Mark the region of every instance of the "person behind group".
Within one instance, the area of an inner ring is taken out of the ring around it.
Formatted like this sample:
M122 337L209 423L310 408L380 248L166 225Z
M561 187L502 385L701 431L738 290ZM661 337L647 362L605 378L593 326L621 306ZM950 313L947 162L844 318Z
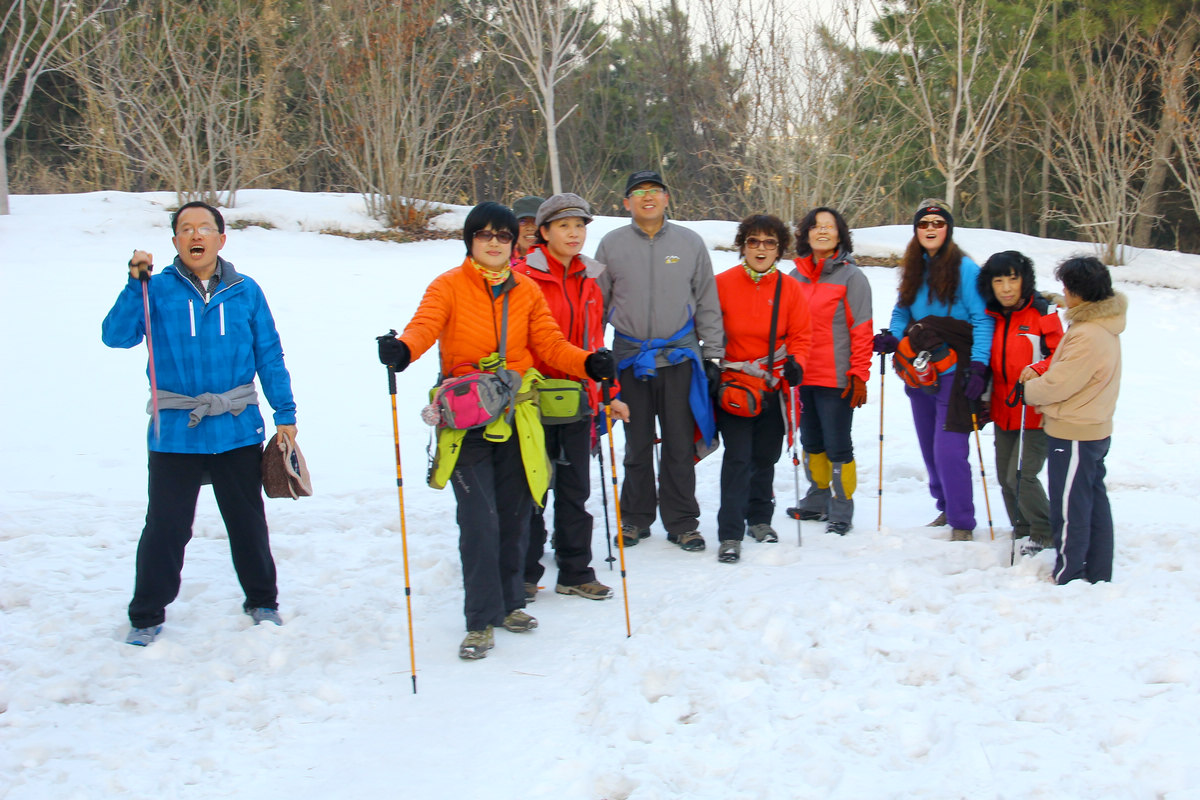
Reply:
M255 621L279 624L276 567L271 553L262 492L261 460L264 424L254 383L256 374L272 409L278 436L295 444L296 407L276 325L260 286L218 255L226 242L224 219L218 210L202 202L188 202L171 216L175 260L154 276L152 253L136 249L128 264L128 281L102 324L102 341L111 348L133 348L149 335L155 358L147 371L156 377L158 417L148 430L148 503L146 520L137 549L135 587L128 611L131 628L125 642L145 647L161 634L166 608L178 595L186 545L190 540L200 485L210 482L227 531L234 568L245 596L242 610ZM146 330L143 290L148 294L150 330Z
M978 266L953 242L954 221L949 206L941 200L924 200L913 217L914 234L903 257L898 299L893 309L889 331L874 336L875 352L895 352L901 338L914 331L914 323L920 323L921 342L938 341L950 346L958 360L941 375L936 393L906 386L922 455L929 475L929 487L940 514L929 526L951 525L953 541L972 541L975 524L972 481L968 458L973 406L985 390L994 324L977 289Z
M1038 476L1045 463L1047 451L1041 415L1022 401L1018 378L1026 366L1041 361L1055 351L1062 336L1062 329L1056 309L1036 290L1033 260L1018 251L1004 251L990 256L981 268L978 279L978 289L996 325L991 348L991 393L990 416L994 425L996 470L1014 539L1029 538L1022 546L1021 553L1029 556L1052 545L1048 500ZM1020 472L1020 486L1018 490L1018 468Z
M452 482L456 498L467 634L458 651L461 659L482 659L493 646L493 626L500 625L512 632L527 632L537 627L537 620L524 611L523 572L532 502L544 496L549 476L542 426L532 402L535 358L567 374L599 380L614 377L612 354L607 351L590 353L566 341L535 282L510 269L511 250L518 233L517 220L510 209L490 200L473 207L466 219L462 235L468 253L461 265L432 280L412 319L399 336L378 336L379 360L401 372L436 343L439 347L441 375L446 378L482 371L511 370L520 376L521 385L513 408L485 427L465 431L439 427L437 452L431 482L438 488Z
M603 302L595 277L603 271L604 265L580 253L587 238L587 226L593 219L589 203L574 193L560 193L541 203L536 216L537 241L514 267L515 271L531 278L543 293L555 320L571 343L590 351L604 347ZM546 449L555 467L552 483L554 494L552 539L558 571L556 593L602 600L612 597L612 589L598 581L591 565L593 518L586 508L591 486L590 457L595 426L591 413L573 422L545 426ZM531 517L530 538L525 564L524 589L528 601L534 600L544 568L540 562L548 536L542 510L536 507ZM585 380L583 390L590 408L603 415L599 387ZM537 358L534 366L547 378L564 379L569 376ZM628 407L620 400L611 401L615 417L628 421Z
M1125 329L1128 304L1125 294L1114 292L1108 268L1095 257L1076 257L1059 264L1054 275L1062 282L1068 328L1052 357L1025 368L1020 375L1026 399L1043 415L1049 453L1050 520L1057 556L1052 578L1061 585L1082 577L1092 583L1112 580L1114 530L1111 509L1104 482L1106 456L1109 451L1121 376L1121 350L1119 336Z
M537 196L525 196L517 200L513 205L512 210L518 221L519 232L513 246L512 262L515 264L519 259L524 258L532 246L537 243L538 227L536 223L537 211L545 199Z
M778 542L778 535L771 525L774 506L774 467L781 453L785 431L783 400L802 381L813 334L808 305L798 283L777 269L778 260L790 243L790 235L783 221L772 215L757 214L746 217L739 225L734 242L743 260L716 277L725 334L725 355L721 365L726 371L742 373L766 381L757 414L731 413L718 401L715 416L724 446L720 483L720 507L718 512L719 562L738 562L746 530L759 542Z
M624 205L631 215L631 224L611 231L600 242L595 258L607 266L598 279L605 301L605 318L615 329L614 354L618 360L622 399L629 405L631 419L626 424L625 476L620 499L624 546L632 546L648 536L657 511L669 541L688 551L704 551L705 541L699 530L699 507L695 494L696 429L705 446L716 436L708 383L719 380L719 368L714 361L724 355L721 310L709 254L699 234L665 219L670 195L660 174L647 170L633 173L626 183ZM659 424L662 445L656 494L654 460L655 420Z
M857 478L852 439L852 413L866 402L873 347L872 294L869 282L853 260L851 233L842 215L833 208L821 207L809 211L796 225L796 269L790 274L799 281L813 318L813 344L799 392L803 411L799 425L808 490L799 507L800 519L827 520L826 532L845 535L852 527Z

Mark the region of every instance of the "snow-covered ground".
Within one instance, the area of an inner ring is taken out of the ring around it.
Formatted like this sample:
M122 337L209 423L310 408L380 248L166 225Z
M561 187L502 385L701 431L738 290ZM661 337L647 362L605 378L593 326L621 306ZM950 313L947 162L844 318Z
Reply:
M597 475L595 547L601 578L617 587L618 598L601 604L553 593L554 564L532 608L542 627L528 635L497 631L497 646L483 662L461 662L462 602L453 495L423 485L428 429L417 416L437 368L431 355L402 374L399 400L418 691L412 689L389 396L373 338L407 322L431 277L461 260L460 240L399 245L322 235L321 229L376 230L357 196L246 191L227 217L273 224L231 231L223 254L264 287L282 335L299 408L299 439L312 472L316 497L267 503L285 627L253 626L244 614L216 504L203 492L181 590L159 642L145 649L123 644L135 547L145 513L145 349L107 350L98 326L123 285L127 257L137 247L170 261L167 193L12 197L12 216L0 217L0 602L0 796L7 798L581 798L1187 798L1200 796L1200 575L1196 405L1200 362L1193 328L1200 309L1200 257L1145 250L1113 273L1131 303L1108 485L1117 522L1115 577L1111 585L1051 585L1049 552L1008 567L1009 529L994 475L990 429L981 434L996 541L989 541L983 492L976 480L977 542L950 544L947 530L923 527L935 515L900 382L872 378L869 402L854 418L860 483L855 531L842 539L810 523L798 548L794 523L777 514L778 545L747 543L741 564L730 565L668 545L661 531L626 554L632 637L626 637L621 580L607 565ZM959 230L955 238L977 260L1013 247L1034 257L1041 287L1057 289L1052 267L1079 244L982 230ZM703 530L714 545L720 453L697 465ZM855 231L856 251L876 255L900 251L912 229L892 226ZM897 279L893 270L869 267L878 326L889 316ZM689 222L713 248L731 245L733 222ZM884 399L883 527L876 531L880 409ZM775 475L781 506L793 504L793 469L785 455ZM603 233L628 221L601 217L590 226L589 254ZM735 253L713 249L718 272L736 263ZM454 209L442 222L453 229L466 209Z

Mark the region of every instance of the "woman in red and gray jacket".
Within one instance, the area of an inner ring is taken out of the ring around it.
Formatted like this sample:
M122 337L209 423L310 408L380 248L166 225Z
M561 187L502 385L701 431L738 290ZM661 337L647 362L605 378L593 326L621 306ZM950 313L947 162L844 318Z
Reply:
M996 471L1015 538L1030 537L1021 548L1022 555L1031 555L1053 544L1047 495L1038 477L1046 461L1047 445L1041 415L1031 406L1025 405L1018 387L1020 374L1025 367L1049 358L1057 348L1063 334L1061 323L1054 306L1036 290L1033 262L1018 251L1004 251L991 256L981 268L977 285L989 315L995 319L990 363L992 387L990 414L995 426ZM1021 467L1020 492L1017 488L1017 466Z
M872 295L868 280L854 263L850 230L841 214L832 208L820 207L809 212L796 226L796 269L791 275L799 281L808 302L813 321L813 346L800 391L802 410L799 427L809 488L799 507L800 519L828 521L826 531L844 536L852 527L854 491L857 483L851 431L853 410L866 403L872 353Z
M604 265L581 254L592 215L589 203L574 193L559 193L542 202L536 212L536 242L513 267L514 271L532 278L542 291L553 316L569 342L586 350L604 348L603 299L595 277L604 270ZM554 493L553 540L558 573L555 592L598 601L612 597L612 589L598 581L592 564L593 517L585 508L590 495L589 461L595 428L591 415L570 423L545 426L545 439L549 456L556 466L552 486ZM531 517L529 545L526 552L524 588L527 601L534 601L544 568L541 562L547 538L543 509L537 508ZM582 381L593 411L603 414L599 389L593 381ZM548 378L572 379L576 378L537 360L534 366ZM628 421L628 406L614 398L611 405L616 418Z

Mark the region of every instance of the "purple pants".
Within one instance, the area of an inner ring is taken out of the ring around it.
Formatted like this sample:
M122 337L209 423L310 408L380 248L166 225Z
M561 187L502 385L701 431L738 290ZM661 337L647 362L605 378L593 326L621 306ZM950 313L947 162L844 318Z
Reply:
M976 524L973 503L973 489L969 460L969 434L945 431L945 424L948 406L954 382L951 376L944 376L937 394L928 394L921 390L905 387L910 400L915 427L924 461L928 472L930 493L936 501L937 509L946 513L947 522L952 528L973 531Z

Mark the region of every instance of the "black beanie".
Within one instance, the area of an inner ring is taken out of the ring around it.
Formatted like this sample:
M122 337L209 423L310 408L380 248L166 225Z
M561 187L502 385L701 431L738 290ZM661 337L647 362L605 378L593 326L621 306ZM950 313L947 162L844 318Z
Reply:
M913 223L914 233L917 229L917 223L923 218L927 216L938 216L942 218L946 221L948 229L948 237L953 233L954 223L953 217L950 211L942 205L934 203L927 203L918 208L913 218Z

